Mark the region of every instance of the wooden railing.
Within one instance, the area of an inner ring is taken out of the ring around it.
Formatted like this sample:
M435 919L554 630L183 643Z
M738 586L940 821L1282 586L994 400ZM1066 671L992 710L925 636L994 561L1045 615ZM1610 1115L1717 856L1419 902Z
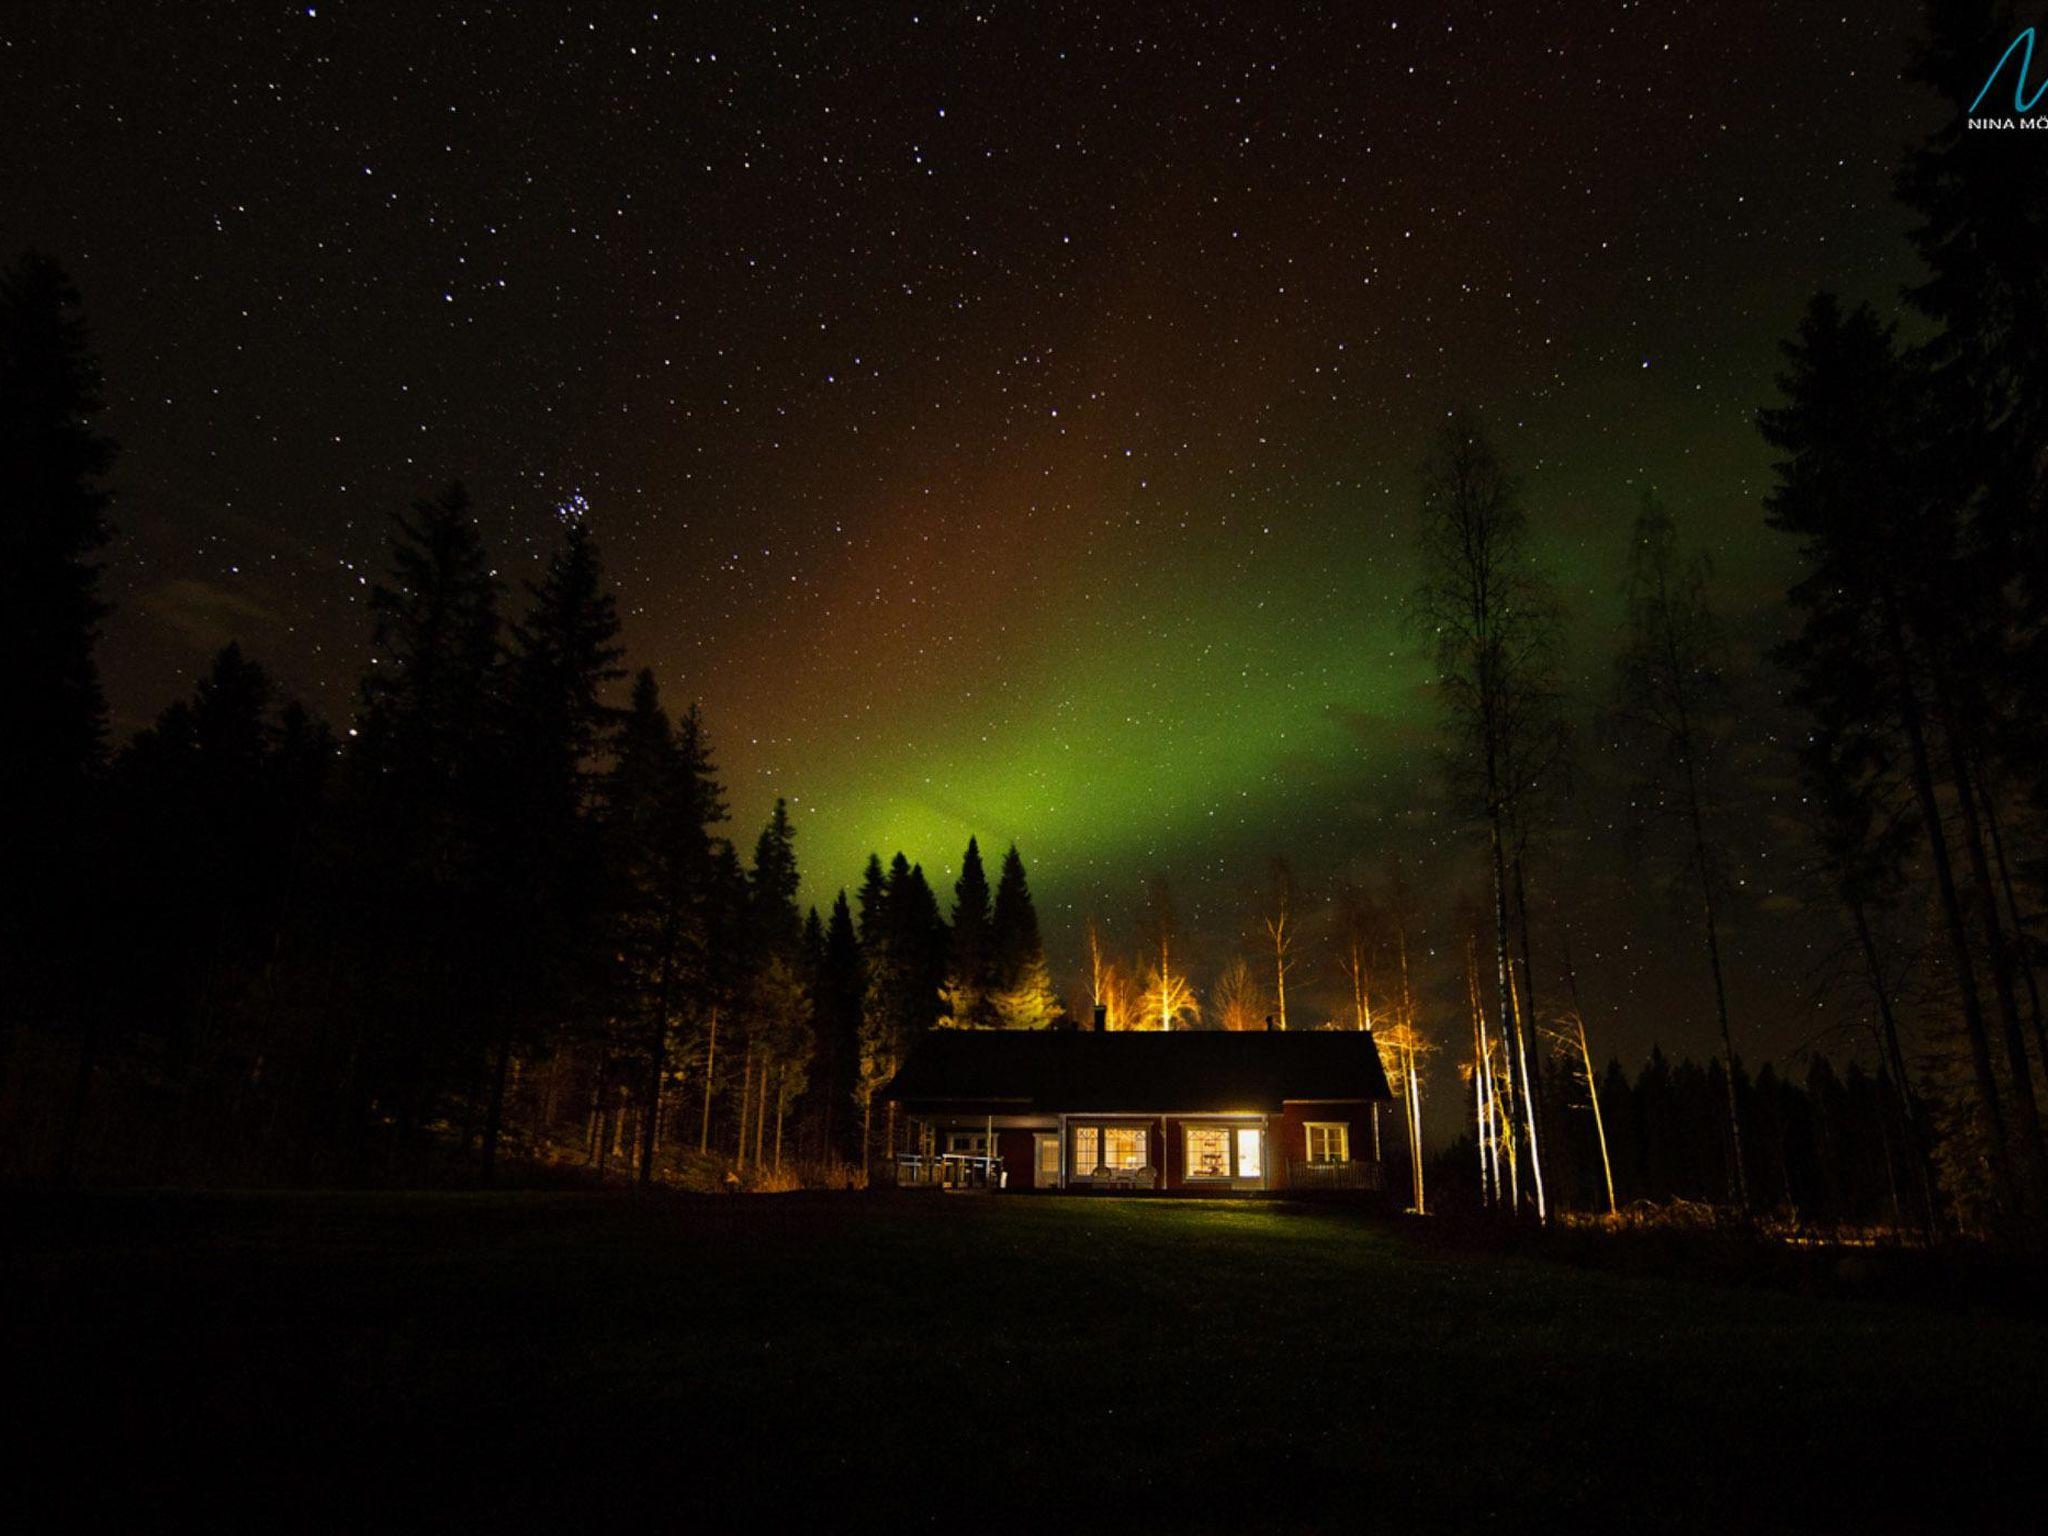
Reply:
M1293 1191L1336 1190L1383 1192L1385 1185L1383 1164L1373 1160L1318 1161L1290 1160L1288 1164L1288 1188Z
M894 1159L893 1168L895 1183L900 1187L984 1188L1003 1186L1004 1161L999 1157L952 1153L927 1156L913 1153L898 1153Z

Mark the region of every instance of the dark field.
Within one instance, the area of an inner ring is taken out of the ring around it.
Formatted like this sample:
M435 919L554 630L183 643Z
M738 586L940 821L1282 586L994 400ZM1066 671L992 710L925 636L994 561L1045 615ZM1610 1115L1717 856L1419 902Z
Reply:
M690 1200L579 1195L248 1194L8 1198L4 1374L26 1451L12 1501L27 1532L131 1516L132 1528L769 1529L813 1511L807 1529L1553 1529L2038 1529L2048 1330L2041 1322L1599 1274L1548 1264L1427 1252L1391 1225L1262 1205L924 1196L793 1196Z

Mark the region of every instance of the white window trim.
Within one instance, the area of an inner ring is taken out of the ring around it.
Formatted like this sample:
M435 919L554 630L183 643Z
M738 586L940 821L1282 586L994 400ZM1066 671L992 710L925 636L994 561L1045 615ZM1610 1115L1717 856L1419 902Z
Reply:
M1313 1133L1318 1130L1336 1132L1340 1156L1334 1160L1326 1159L1321 1161L1350 1162L1349 1141L1349 1123L1344 1121L1334 1122L1309 1121L1304 1124L1304 1161L1317 1162L1313 1155Z

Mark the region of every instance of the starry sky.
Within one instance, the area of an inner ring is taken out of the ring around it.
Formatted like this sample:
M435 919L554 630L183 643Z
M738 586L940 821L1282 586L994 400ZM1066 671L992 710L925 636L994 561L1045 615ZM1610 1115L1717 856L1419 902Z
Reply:
M1311 900L1398 852L1409 863L1440 960L1457 950L1447 912L1477 867L1437 788L1426 667L1404 621L1419 456L1449 404L1475 404L1524 478L1537 551L1571 612L1570 682L1588 710L1607 686L1629 520L1652 485L1715 558L1719 598L1748 654L1776 633L1788 553L1760 523L1769 458L1750 425L1804 297L1822 284L1893 311L1913 269L1890 173L1934 109L1900 74L1918 19L1910 4L984 5L105 4L10 4L0 22L0 250L50 249L79 280L110 379L106 426L124 444L103 661L117 727L142 725L232 636L329 717L345 721L368 644L365 599L389 511L461 476L509 579L533 576L566 505L583 509L618 587L632 660L705 708L744 847L778 793L793 801L811 898L856 881L867 850L903 848L948 884L967 835L1024 845L1057 965L1074 960L1084 913L1127 932L1144 875L1172 877L1204 985L1245 928L1268 857L1288 853ZM1584 983L1620 1050L1710 1048L1710 1004L1689 932L1608 848L1607 807L1550 884L1570 901ZM1759 812L1743 832L1748 901L1730 917L1744 1049L1783 1054L1819 1028L1807 981L1829 925L1794 888L1791 851ZM1760 740L1783 728L1761 684L1750 723ZM1311 954L1303 996L1336 980Z

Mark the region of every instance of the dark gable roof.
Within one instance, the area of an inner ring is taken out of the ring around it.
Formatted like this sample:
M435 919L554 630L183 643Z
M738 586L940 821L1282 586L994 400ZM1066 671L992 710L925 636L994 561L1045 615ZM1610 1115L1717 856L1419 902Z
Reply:
M885 1095L911 1109L956 1105L1012 1113L1279 1111L1284 1100L1390 1100L1391 1094L1373 1036L1358 1031L1220 1032L981 1031L938 1029L918 1041Z

